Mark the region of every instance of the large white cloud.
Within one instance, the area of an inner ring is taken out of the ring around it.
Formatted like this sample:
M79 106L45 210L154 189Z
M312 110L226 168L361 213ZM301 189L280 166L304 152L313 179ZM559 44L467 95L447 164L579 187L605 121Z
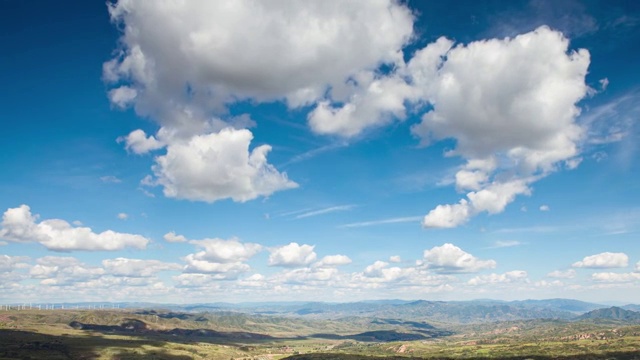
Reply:
M156 177L155 183L163 186L165 196L183 199L211 202L228 198L242 202L271 194L276 191L298 187L296 183L288 179L285 173L280 173L268 162L266 157L271 148L267 145L262 145L249 151L252 134L248 129L236 130L232 128L226 128L217 133L197 135L184 142L177 141L168 145L166 154L156 157L153 170Z
M424 260L429 268L441 273L468 273L477 272L483 269L495 268L496 264L495 260L482 260L477 258L458 247L450 243L446 243L441 246L436 246L429 250L424 250Z
M102 250L109 251L120 250L127 247L132 247L142 249L146 247L150 240L140 235L116 232L109 230L99 233L94 233L89 227L75 227L63 220L57 219L50 219L37 222L39 215L32 215L29 206L21 205L20 207L8 209L3 215L0 231L0 238L15 242L37 242L54 251L69 251L80 250L95 251Z
M211 109L223 103L249 97L259 100L271 100L286 97L294 105L313 100L324 92L328 85L341 82L361 69L375 69L381 63L397 62L402 56L401 50L413 34L413 16L407 7L391 0L360 1L346 3L339 1L284 1L280 2L242 1L202 1L150 3L138 0L121 0L110 8L111 19L123 25L122 48L118 56L103 66L105 79L111 81L126 80L136 92L135 98L129 90L117 100L135 101L137 109L140 113L162 119L166 123L181 121L170 117L178 109Z
M582 261L579 261L572 264L573 267L580 268L591 268L595 269L602 268L616 268L627 267L629 260L628 256L624 253L617 253L606 252L602 253L585 257Z
M301 245L297 243L293 242L287 245L271 249L269 259L269 265L274 266L295 267L308 265L314 261L317 256L314 250L314 246L305 244Z
M480 212L499 213L518 195L530 193L529 184L557 169L560 162L572 162L579 153L585 130L575 122L580 110L576 105L589 91L585 78L589 62L589 53L584 49L568 53L568 41L561 33L542 27L532 32L502 40L494 39L456 46L441 55L446 55L437 72L426 71L429 76L414 77L416 85L420 86L433 109L423 115L422 122L411 129L425 145L441 139L456 139L456 147L447 154L467 159L467 163L456 175L456 184L459 190L473 190L459 204L438 206L426 216L423 223L424 227L454 227L464 223L472 216ZM409 63L409 68L423 68L412 63L417 57ZM434 64L427 62L428 69L432 69Z

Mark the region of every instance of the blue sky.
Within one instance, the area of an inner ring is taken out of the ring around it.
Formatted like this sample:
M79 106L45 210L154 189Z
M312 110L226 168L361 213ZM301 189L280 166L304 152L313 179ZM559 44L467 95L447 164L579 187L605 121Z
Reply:
M93 300L139 300L163 302L297 300L352 301L362 299L509 299L567 297L596 301L634 301L640 294L640 206L638 147L640 7L633 1L516 1L462 2L455 7L423 2L305 2L263 3L250 1L173 3L126 0L111 4L77 1L66 7L49 1L1 3L3 45L0 119L3 125L0 198L0 302Z

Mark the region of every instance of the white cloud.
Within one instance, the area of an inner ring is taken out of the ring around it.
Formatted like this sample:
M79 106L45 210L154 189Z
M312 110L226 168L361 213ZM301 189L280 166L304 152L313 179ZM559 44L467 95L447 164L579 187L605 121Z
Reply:
M548 277L555 278L559 278L570 279L575 277L576 275L576 271L572 269L567 269L569 270L563 271L559 270L553 271L547 274Z
M541 205L539 208L540 211L550 211L550 207L547 205Z
M357 86L354 86L353 92L348 103L338 108L332 106L328 100L319 102L317 106L308 116L309 125L313 131L319 134L338 134L344 137L352 137L361 133L364 129L389 123L395 119L405 119L405 108L404 103L405 99L411 96L412 89L401 77L383 77L375 78L373 72L365 72L356 77Z
M164 124L180 122L175 115L183 111L200 112L218 108L224 103L244 98L253 98L260 101L287 98L291 106L297 106L316 100L329 85L341 83L361 69L374 69L381 63L397 62L402 56L401 49L409 40L413 31L413 16L408 8L393 1L385 1L344 3L338 1L286 2L268 3L249 1L220 2L194 1L156 6L143 1L123 0L110 7L110 13L113 20L123 25L122 48L118 56L104 65L104 76L107 81L130 81L129 86L136 91L135 106L138 113L160 119Z
M324 257L319 261L312 265L315 267L332 267L346 265L351 263L352 261L347 255L337 255L329 255Z
M292 242L290 244L272 249L270 249L269 264L271 266L298 267L307 265L313 262L317 256L314 250L315 246L307 245L308 244L299 245L298 243Z
M127 220L129 217L129 215L125 213L118 213L117 216L118 219L123 220Z
M605 272L600 273L594 273L591 278L596 281L603 282L621 283L626 282L631 282L640 280L640 273L621 273Z
M228 262L224 263L212 262L207 260L203 260L196 254L189 254L183 259L187 264L184 268L184 273L212 273L217 274L216 279L235 279L239 274L250 270L250 265L240 262Z
M0 255L0 273L9 272L19 268L24 268L29 265L24 262L28 260L29 257L19 256Z
M519 270L515 270L501 274L491 273L493 274L477 276L471 279L467 282L468 285L475 286L489 284L499 284L526 281L528 275L526 271Z
M72 257L45 256L36 260L36 264L30 270L30 277L36 279L41 279L41 285L60 286L72 285L77 283L90 281L101 277L105 273L104 269L97 267L89 266Z
M474 190L457 204L438 206L427 215L423 223L425 227L454 227L463 224L471 217L483 211L493 214L501 212L518 195L530 193L529 184L555 170L560 162L570 161L579 154L579 146L586 132L574 121L581 111L574 105L587 94L589 88L584 81L590 57L586 50L568 53L568 41L559 33L542 26L533 32L502 40L494 39L456 46L449 50L443 45L439 67L436 71L432 62L420 63L418 54L408 64L409 73L415 73L417 68L423 71L413 78L415 85L423 90L426 98L433 108L422 117L422 122L411 129L425 145L437 140L454 138L457 146L446 155L460 156L469 162L456 175L456 186L462 190ZM492 162L499 166L493 168L478 168L472 162Z
M627 255L623 253L617 253L605 252L598 254L594 255L585 257L582 261L575 262L572 266L578 268L593 268L591 269L619 268L628 266L629 259Z
M190 254L182 259L187 263L184 268L184 272L189 273L207 273L216 274L215 279L235 279L240 274L250 270L250 266L244 262L250 259L263 249L261 245L253 243L243 243L234 238L228 240L216 239L192 240L188 242L205 250Z
M449 204L435 206L437 207L430 211L424 218L422 223L425 228L453 228L463 224L468 220L471 215L471 207L467 200L461 199L459 203L451 205Z
M112 104L113 104L120 108L125 108L133 103L137 95L137 91L131 87L125 86L120 86L120 87L110 90L108 96Z
M496 264L495 260L481 260L466 252L454 245L446 242L445 245L433 247L432 249L424 251L424 260L429 268L441 273L468 273L477 272L483 269L495 268Z
M268 196L277 191L294 188L299 185L287 178L286 173L279 173L271 164L267 163L267 154L272 148L267 145L261 145L249 152L249 147L253 134L248 130L238 130L227 128L217 133L194 136L185 142L177 141L168 145L166 154L155 158L156 163L152 168L156 177L155 183L163 186L165 196L175 198L211 202L229 198L241 202L251 200L261 196Z
M141 128L133 131L124 137L120 137L116 140L119 142L125 142L125 146L128 151L132 151L136 154L144 154L156 150L163 148L166 144L158 140L152 135L147 136L145 132Z
M203 248L205 250L195 254L195 259L204 260L220 263L229 263L246 261L262 250L262 246L255 243L241 243L238 239L234 238L227 240L215 238L217 239L214 239L193 240L189 242L199 248Z
M150 240L140 235L116 232L109 230L99 233L94 233L89 227L75 227L63 220L57 219L50 219L37 222L38 215L32 215L29 206L22 204L19 208L9 208L3 215L0 231L0 238L14 242L37 242L54 251L65 251L84 250L93 251L104 250L109 251L120 250L126 247L132 247L142 249L146 247Z
M400 256L396 255L392 256L389 257L389 262L395 263L399 263L403 261L402 260Z
M170 242L185 242L188 240L182 235L177 235L175 232L171 231L173 232L166 233L163 237L165 241Z
M182 268L179 264L167 263L157 260L147 260L123 258L108 259L102 260L102 264L107 273L114 276L137 277L150 277L161 271L172 270L179 270Z

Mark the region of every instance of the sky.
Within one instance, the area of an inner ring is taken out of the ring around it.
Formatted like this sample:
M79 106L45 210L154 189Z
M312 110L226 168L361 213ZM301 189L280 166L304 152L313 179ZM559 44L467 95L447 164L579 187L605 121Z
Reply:
M142 0L53 2L8 0L0 2L0 81L2 140L0 144L0 303L86 301L146 301L162 303L289 301L350 301L378 299L436 300L573 298L590 301L636 302L640 294L640 150L637 144L640 137L640 3L633 1L458 1L456 6L420 1L146 1Z

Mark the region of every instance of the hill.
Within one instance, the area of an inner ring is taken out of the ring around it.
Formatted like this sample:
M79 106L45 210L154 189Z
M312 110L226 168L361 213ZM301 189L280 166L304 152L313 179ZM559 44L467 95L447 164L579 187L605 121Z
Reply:
M640 312L633 311L624 309L619 307L609 307L611 308L600 309L594 310L589 312L582 315L577 318L578 320L597 319L603 319L624 321L631 322L640 322Z

